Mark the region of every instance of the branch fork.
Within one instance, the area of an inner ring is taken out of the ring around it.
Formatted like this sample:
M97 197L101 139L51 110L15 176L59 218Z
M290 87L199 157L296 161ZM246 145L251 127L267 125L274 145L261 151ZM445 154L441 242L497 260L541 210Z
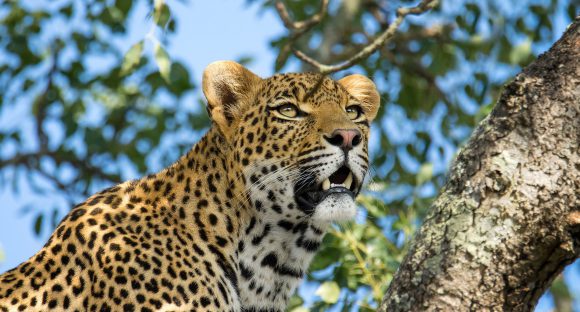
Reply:
M291 20L287 9L282 1L278 0L275 5L279 15L285 26L290 31L289 42L281 49L281 54L286 53L290 49L295 56L304 62L312 66L320 73L326 75L352 67L362 60L365 59L387 43L393 36L407 15L419 15L434 8L439 4L439 0L423 0L417 6L408 8L399 8L396 12L396 18L377 38L348 59L342 62L334 64L324 64L312 58L305 53L293 47L295 41L305 33L320 22L327 13L328 4L328 0L322 0L320 11L307 20L296 22Z

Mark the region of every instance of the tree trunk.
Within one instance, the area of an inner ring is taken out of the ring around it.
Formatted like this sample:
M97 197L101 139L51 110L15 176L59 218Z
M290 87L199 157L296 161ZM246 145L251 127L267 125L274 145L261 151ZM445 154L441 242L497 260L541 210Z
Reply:
M379 311L532 311L539 298L565 266L573 262L580 254L580 15L559 41L508 84L492 112L478 127L451 167L448 181L433 205L384 297Z

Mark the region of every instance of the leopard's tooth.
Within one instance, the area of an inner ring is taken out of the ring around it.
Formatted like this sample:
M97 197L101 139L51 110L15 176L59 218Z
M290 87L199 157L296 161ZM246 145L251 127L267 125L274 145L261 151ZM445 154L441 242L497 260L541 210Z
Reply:
M351 185L352 185L353 179L352 173L351 171L343 183L347 189L350 189Z
M322 189L325 191L330 189L331 185L330 181L329 179L325 179L322 184Z

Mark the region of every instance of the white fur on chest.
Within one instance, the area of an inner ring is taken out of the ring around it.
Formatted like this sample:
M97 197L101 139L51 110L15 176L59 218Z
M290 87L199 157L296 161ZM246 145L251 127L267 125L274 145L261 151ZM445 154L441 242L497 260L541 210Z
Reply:
M250 186L247 200L251 201L256 210L253 220L243 231L242 244L238 254L239 272L238 279L240 300L243 308L269 309L284 311L288 301L301 281L315 253L322 241L327 223L313 225L311 219L296 207L292 190L287 187L291 174L268 174L259 177L258 182L251 183L251 175L247 174L247 181Z
M324 234L314 233L311 229L307 229L303 232L286 231L268 223L256 224L254 231L244 239L244 250L239 255L239 260L241 275L239 281L240 298L243 307L270 308L276 308L283 312L288 301L301 281L316 251L297 246L305 241L320 243ZM255 240L263 235L265 230L269 232L258 245Z

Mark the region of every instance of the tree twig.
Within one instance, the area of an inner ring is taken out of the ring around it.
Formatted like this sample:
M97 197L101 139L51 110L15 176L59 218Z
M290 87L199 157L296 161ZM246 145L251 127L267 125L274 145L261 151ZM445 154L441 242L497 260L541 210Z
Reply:
M371 55L386 43L392 37L407 15L419 15L433 8L438 5L439 0L422 0L417 6L409 8L398 8L395 20L372 42L366 46L350 58L340 63L330 65L321 63L307 55L298 49L292 48L292 52L301 60L317 69L321 74L328 74L349 68ZM297 27L296 23L292 23L289 18L286 10L281 2L277 1L276 6L277 10L285 25L289 30L295 33L294 29ZM306 23L316 18L318 14L303 24L312 27L311 23ZM292 34L290 42L296 41ZM308 28L300 23L299 26ZM327 1L323 1L323 4L327 3ZM320 19L313 24L315 25Z
M39 142L39 149L43 150L48 148L48 138L47 134L43 131L43 124L46 117L46 109L51 100L48 98L51 96L56 97L56 95L50 95L51 92L56 92L52 89L54 89L54 79L59 70L58 65L58 61L60 53L59 49L55 47L55 51L52 55L52 64L47 76L48 81L45 90L40 94L38 96L35 101L36 109L36 114L35 118L36 126L36 132Z
M275 7L285 27L290 31L290 35L288 37L288 42L282 46L276 61L277 67L282 62L286 60L289 55L292 51L292 47L299 38L322 20L326 14L329 0L322 0L319 12L308 19L303 21L292 21L292 20L286 7L281 0L277 0L275 3Z
M319 12L314 15L310 18L306 20L302 21L292 21L289 15L288 11L286 7L281 0L275 2L275 7L286 28L292 32L292 36L299 36L310 29L314 26L319 23L326 14L329 0L322 0Z
M56 160L62 162L68 162L79 170L87 172L104 180L114 183L120 183L121 181L117 175L106 173L101 169L90 164L88 159L79 159L72 155L65 155L61 153L53 152L44 150L44 151L20 154L17 154L10 158L6 159L0 159L0 169L11 166L23 165L36 171L43 171L35 164L39 163L42 157L51 157Z

